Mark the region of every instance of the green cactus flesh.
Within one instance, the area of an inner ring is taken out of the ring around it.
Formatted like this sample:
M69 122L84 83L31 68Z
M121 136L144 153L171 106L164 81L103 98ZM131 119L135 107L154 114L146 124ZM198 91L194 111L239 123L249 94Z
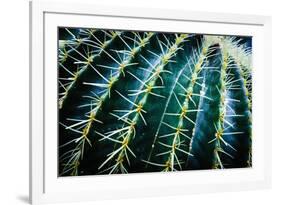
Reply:
M127 173L233 168L252 167L251 146L252 142L251 125L252 100L251 95L251 72L252 68L251 57L251 37L233 36L221 36L193 34L121 31L94 29L68 28L58 28L58 100L59 126L58 130L59 142L59 176L95 175L100 174Z

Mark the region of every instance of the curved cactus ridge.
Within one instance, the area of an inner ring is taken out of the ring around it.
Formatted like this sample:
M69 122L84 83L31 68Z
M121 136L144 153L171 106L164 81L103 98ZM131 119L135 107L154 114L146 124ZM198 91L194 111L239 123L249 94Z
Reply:
M58 104L60 125L59 130L59 172L60 176L165 171L224 168L251 167L251 111L252 100L251 75L251 39L247 37L213 36L209 35L119 31L92 29L60 28L59 33L58 63L59 71L59 100Z

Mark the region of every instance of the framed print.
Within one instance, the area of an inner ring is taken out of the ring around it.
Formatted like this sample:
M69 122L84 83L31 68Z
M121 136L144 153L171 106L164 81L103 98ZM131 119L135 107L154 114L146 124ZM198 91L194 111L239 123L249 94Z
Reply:
M271 99L270 75L271 23L270 17L213 13L148 9L133 8L129 9L116 7L111 8L94 5L40 1L30 3L30 93L30 125L30 199L33 204L121 198L242 190L270 187L271 181L271 121L270 103Z

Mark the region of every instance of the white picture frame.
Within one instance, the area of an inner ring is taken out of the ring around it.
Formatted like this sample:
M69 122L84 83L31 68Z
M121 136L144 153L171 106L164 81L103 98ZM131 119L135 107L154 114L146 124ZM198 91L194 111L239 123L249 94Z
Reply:
M266 188L271 187L271 109L266 109L271 107L271 17L247 15L170 10L112 7L78 3L71 3L40 1L30 2L30 133L30 203L35 204L41 204L53 202L71 202L134 197L157 196L225 191L233 191ZM159 173L104 176L71 177L63 178L57 177L57 172L56 131L55 123L57 118L56 114L57 91L54 92L56 79L56 47L57 35L56 31L57 26L100 27L115 29L132 29L199 33L239 35L252 35L255 40L253 54L254 73L253 86L253 134L256 138L253 142L253 167L244 169L233 169L221 171L206 170L202 171L190 171L165 174Z

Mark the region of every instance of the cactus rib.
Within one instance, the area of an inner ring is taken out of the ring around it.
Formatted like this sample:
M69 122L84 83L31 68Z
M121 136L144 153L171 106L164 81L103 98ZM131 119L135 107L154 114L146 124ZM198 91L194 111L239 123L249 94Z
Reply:
M110 35L107 33L103 34L106 36L107 35L111 36L109 40L106 40L105 38L104 42L100 42L95 45L89 44L90 40L86 39L78 39L79 45L84 44L88 46L98 48L99 50L97 54L92 54L89 52L86 53L86 56L81 53L77 48L70 45L68 46L72 49L70 50L77 52L83 59L84 60L80 61L70 55L68 51L65 56L68 56L72 58L76 61L76 64L82 64L81 69L74 73L72 78L69 78L70 82L66 88L64 93L62 93L62 96L59 101L59 106L60 110L63 106L63 102L67 97L70 90L75 86L76 82L85 71L87 68L92 67L91 63L93 62L96 57L100 56L103 51L105 51L104 49L115 39L117 35L120 35L120 33L113 32ZM91 35L95 38L96 38L92 32Z
M146 126L147 124L143 114L147 112L143 108L146 102L149 95L152 95L158 97L164 97L153 92L154 88L155 89L163 88L163 86L156 86L156 81L161 78L160 75L164 70L165 65L169 62L171 62L171 58L174 56L176 51L178 50L181 43L184 42L188 35L184 34L176 36L175 42L171 45L166 45L167 49L168 50L164 51L160 41L158 40L160 46L162 51L162 56L152 53L160 58L159 62L154 68L154 73L152 73L148 79L144 82L132 73L128 72L132 76L141 83L141 87L140 91L133 91L132 95L137 95L144 94L139 101L136 97L134 103L117 91L116 92L123 98L131 104L135 108L129 111L125 110L118 110L118 112L123 112L127 113L117 119L123 119L127 125L123 128L112 133L121 135L117 138L123 138L122 141L117 141L117 143L121 144L121 147L109 154L109 157L103 162L99 168L100 169L111 159L117 154L116 164L112 168L110 173L112 173L120 168L121 172L127 172L127 171L123 164L124 158L126 158L128 164L130 164L129 158L127 154L127 150L135 157L136 157L132 150L128 146L130 142L136 135L135 126L140 118ZM113 140L110 137L114 134L110 133L109 135L105 136L103 134L104 139L108 139ZM127 116L134 114L131 120L127 121ZM121 132L125 130L124 134Z
M226 36L193 34L145 32L141 31L117 31L92 28L59 28L58 55L58 96L59 128L59 176L77 176L81 175L150 172L161 171L167 172L185 170L238 168L252 166L252 134L251 130L252 118L252 66L251 37L241 36Z

